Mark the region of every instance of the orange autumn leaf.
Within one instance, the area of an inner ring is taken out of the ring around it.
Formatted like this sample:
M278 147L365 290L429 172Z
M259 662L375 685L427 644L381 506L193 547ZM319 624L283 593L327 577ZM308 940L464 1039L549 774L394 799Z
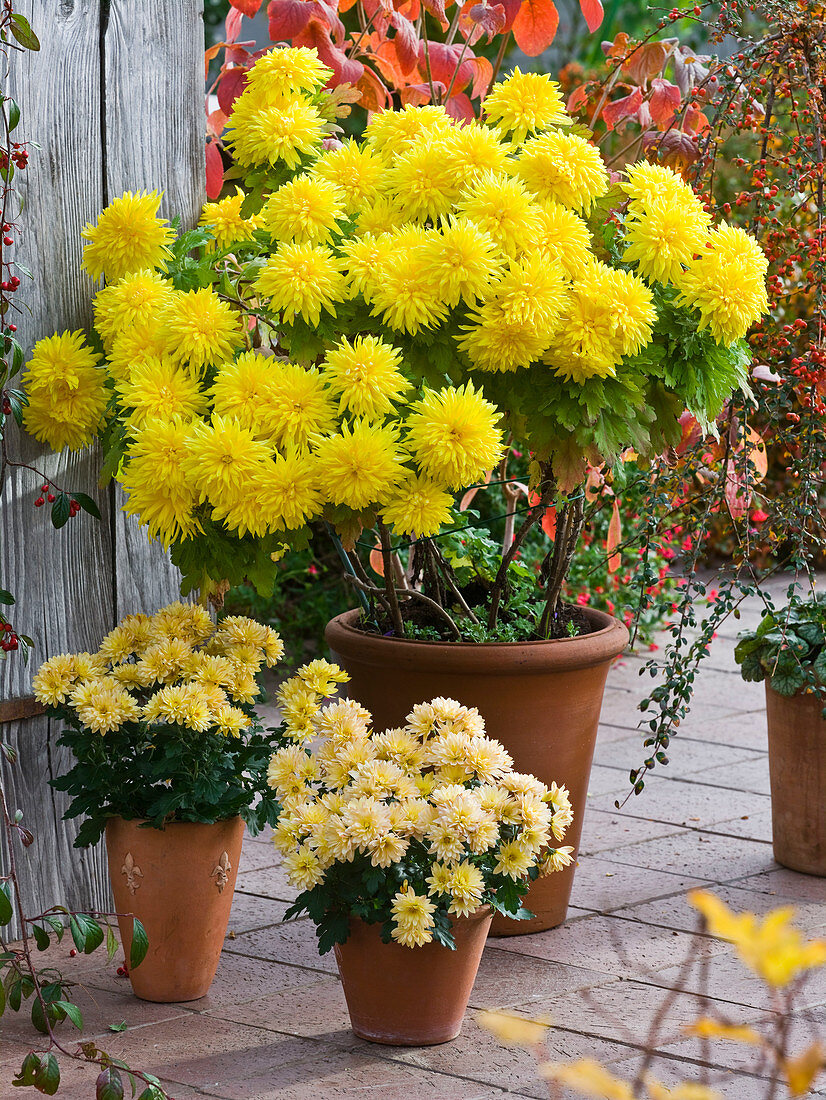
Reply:
M622 534L620 513L617 499L615 498L613 504L611 519L609 525L606 543L606 550L608 557L607 566L609 573L616 573L621 567L621 555L617 548L621 542Z
M512 28L515 40L519 48L528 56L535 57L544 51L554 40L559 24L559 14L553 0L523 0Z

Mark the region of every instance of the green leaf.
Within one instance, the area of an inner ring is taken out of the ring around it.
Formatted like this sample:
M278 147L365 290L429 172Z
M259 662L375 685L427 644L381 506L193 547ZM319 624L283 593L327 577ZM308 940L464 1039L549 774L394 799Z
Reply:
M24 1059L21 1068L12 1083L16 1086L29 1086L34 1085L36 1072L41 1068L41 1057L33 1052L29 1052Z
M20 108L17 102L9 96L6 100L8 123L8 131L11 132L17 127L20 119Z
M38 948L41 952L47 950L50 944L50 939L48 934L45 929L38 925L33 925L32 932Z
M46 1095L53 1095L58 1091L60 1083L60 1071L59 1064L55 1056L51 1053L41 1056L39 1068L35 1071L33 1084L36 1089Z
M118 1024L112 1024L108 1025L108 1030L112 1032L124 1032L127 1028L127 1023L124 1021Z
M70 930L77 949L88 955L103 943L104 935L101 927L96 921L84 914L80 913L70 916Z
M74 1003L64 1000L59 1000L52 1003L56 1008L60 1008L65 1014L79 1030L83 1031L83 1021L81 1011Z
M6 882L0 885L0 926L4 926L11 922L13 912L8 885Z
M94 500L86 494L81 492L74 492L72 495L74 500L78 503L83 510L97 519L101 520L101 514L98 506Z
M118 1071L114 1066L108 1066L98 1077L96 1083L96 1100L123 1100L124 1092L122 1080Z
M144 927L140 920L133 918L133 932L130 956L129 967L130 971L138 967L145 957L148 950L149 944L148 938Z
M5 1011L6 1003L6 994L5 985L0 981L0 1017L2 1017Z
M36 1030L43 1034L48 1034L48 1026L45 1014L40 999L36 997L32 1002L31 1011L31 1021Z
M22 994L22 980L19 979L10 985L8 992L8 1003L14 1012L20 1011Z
M57 496L52 505L51 514L51 521L54 528L59 529L65 525L70 516L70 498L65 492L61 492Z
M107 926L106 941L107 962L111 962L117 953L118 946L118 942L111 926Z
M50 926L57 936L58 942L61 941L65 928L64 924L59 917L47 915L42 919Z
M19 44L26 49L33 51L40 51L40 46L39 39L32 29L27 19L22 15L18 13L13 13L9 21L9 28L12 34Z
M12 594L6 590L0 588L0 604L8 606L12 605L16 602Z

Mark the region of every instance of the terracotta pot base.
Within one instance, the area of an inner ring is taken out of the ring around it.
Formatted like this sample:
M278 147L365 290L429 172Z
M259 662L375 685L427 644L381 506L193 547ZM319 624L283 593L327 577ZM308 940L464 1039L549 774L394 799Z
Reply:
M585 608L585 613L596 628L590 635L549 641L474 644L421 642L370 635L353 628L359 613L352 611L330 621L325 634L334 659L350 674L349 694L370 710L377 730L401 726L413 705L443 695L477 708L484 719L488 735L500 741L513 756L517 770L530 773L549 785L554 781L569 788L575 818L562 843L578 849L590 771L604 687L610 665L628 642L627 628L605 613ZM564 922L574 874L574 865L534 883L524 904L537 915L532 920L519 922L496 916L491 933L503 935L526 934L554 927Z
M133 914L144 924L150 947L143 962L129 974L134 994L141 999L158 1003L185 1002L205 996L216 973L230 913L244 830L243 820L238 817L212 824L172 823L163 830L139 827L142 822L111 818L106 827L107 856L116 909L119 914ZM125 916L118 918L124 952L128 963L132 939L132 920Z
M334 947L353 1031L359 1037L378 1044L401 1046L429 1046L447 1042L458 1037L491 922L491 910L485 907L472 916L453 920L453 930L456 946L455 952L434 942L410 949L394 942L386 944L381 941L381 924L368 925L359 920L352 920L347 942Z

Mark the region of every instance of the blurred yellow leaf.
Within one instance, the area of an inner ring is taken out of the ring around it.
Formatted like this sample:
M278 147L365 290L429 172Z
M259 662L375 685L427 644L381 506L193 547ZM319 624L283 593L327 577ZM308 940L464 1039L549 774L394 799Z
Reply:
M600 1100L636 1100L631 1087L627 1082L616 1077L594 1060L584 1059L568 1063L542 1063L539 1068L540 1075L576 1091L582 1095Z
M709 1017L702 1017L683 1029L686 1034L692 1035L702 1038L722 1038L760 1046L763 1040L760 1034L750 1027L724 1024Z
M646 1082L650 1100L723 1100L720 1093L704 1085L693 1083L683 1083L670 1089L666 1087L654 1079L647 1077Z
M811 1045L803 1054L796 1058L785 1062L784 1068L789 1089L792 1096L797 1097L809 1095L810 1088L819 1072L826 1064L826 1049L818 1042Z
M502 1044L527 1047L531 1047L543 1041L551 1023L519 1017L504 1013L483 1011L477 1014L476 1019L479 1024L494 1035Z

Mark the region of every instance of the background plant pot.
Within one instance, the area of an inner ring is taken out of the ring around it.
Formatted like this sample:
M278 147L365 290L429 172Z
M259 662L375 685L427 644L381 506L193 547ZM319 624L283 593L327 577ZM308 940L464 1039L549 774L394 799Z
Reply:
M488 906L467 917L454 918L452 923L456 951L445 948L434 941L421 947L409 948L394 942L386 944L381 941L381 924L367 924L357 918L351 919L349 939L334 948L353 1030L357 1036L381 1044L405 1046L434 1045L452 1040L459 1034L490 926L492 913Z
M349 694L371 711L377 729L399 726L414 704L444 695L478 708L486 724L487 733L507 747L520 771L533 774L547 785L554 781L569 788L575 818L563 842L578 850L591 764L605 683L611 662L627 646L628 632L621 623L601 611L583 609L596 630L582 637L520 643L428 643L369 635L354 628L359 612L353 610L330 621L325 632L333 657L350 675ZM496 916L492 931L495 935L523 934L554 927L564 922L574 874L573 866L534 882L525 904L536 914L532 920L518 922Z
M773 842L774 857L779 863L794 870L826 877L826 720L822 718L823 702L814 694L801 694L790 697L781 696L767 684L766 689Z
M149 943L147 957L130 975L133 991L141 999L157 1002L190 1001L206 995L217 969L230 912L245 826L242 818L236 817L211 824L172 823L162 830L140 827L141 821L112 818L106 825L106 840L109 870L117 913L134 914L145 925ZM118 918L127 963L132 941L132 921Z

